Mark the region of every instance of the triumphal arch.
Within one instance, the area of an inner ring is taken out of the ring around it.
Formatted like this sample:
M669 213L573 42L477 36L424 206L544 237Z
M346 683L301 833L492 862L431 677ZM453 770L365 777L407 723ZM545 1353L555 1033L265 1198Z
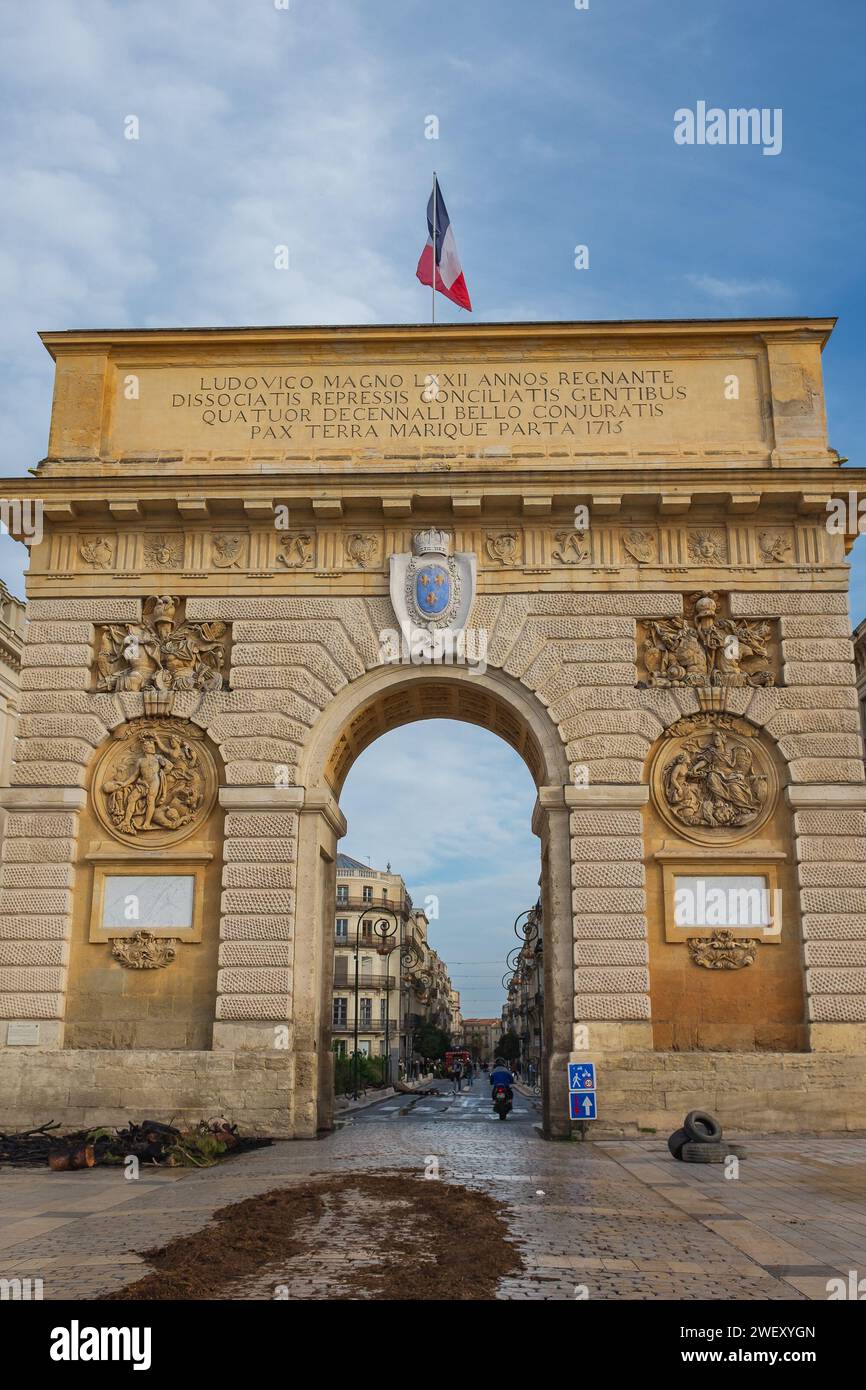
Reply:
M0 1122L110 1123L123 1117L229 1115L248 1130L309 1137L332 1120L331 992L336 847L345 827L338 797L353 759L380 734L409 721L446 716L487 726L518 749L535 779L542 873L547 1132L569 1132L566 1062L590 1058L598 1064L600 1131L673 1128L692 1105L715 1109L729 1124L764 1129L862 1128L866 1111L866 789L846 596L847 561L863 479L827 443L821 358L832 320L773 320L45 333L56 374L48 456L9 492L40 507L41 535L32 530L19 737L5 814L0 910ZM848 498L855 511L847 527L827 523Z

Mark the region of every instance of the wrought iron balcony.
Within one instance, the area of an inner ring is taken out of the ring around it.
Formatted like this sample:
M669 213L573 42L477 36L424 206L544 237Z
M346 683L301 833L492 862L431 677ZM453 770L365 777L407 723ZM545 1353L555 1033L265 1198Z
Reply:
M393 990L397 988L395 976L376 972L366 972L361 970L358 976L358 988L363 989L382 989ZM341 989L354 989L355 983L354 969L347 971L335 971L334 982L334 988Z
M337 892L336 899L336 908L363 911L368 909L374 912L377 908L394 910L400 916L407 917L412 909L411 900L386 897L382 894L372 894L369 898L364 898L361 892L347 894L344 898Z
M385 1019L372 1019L368 1021L362 1015L358 1023L358 1034L373 1033L385 1033ZM348 1019L344 1022L332 1022L331 1029L332 1033L344 1035L354 1033L355 1029L354 1020ZM388 1026L390 1036L397 1036L397 1020L390 1019Z

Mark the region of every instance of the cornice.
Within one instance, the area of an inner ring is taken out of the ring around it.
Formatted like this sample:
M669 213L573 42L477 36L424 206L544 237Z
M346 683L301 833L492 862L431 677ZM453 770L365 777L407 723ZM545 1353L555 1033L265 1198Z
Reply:
M38 335L53 359L62 354L88 352L120 354L131 348L154 355L189 353L200 358L203 347L210 354L223 347L235 354L239 347L305 347L311 344L354 345L397 343L475 344L530 340L616 342L631 339L645 341L655 338L700 340L742 338L819 340L823 348L836 325L836 317L795 317L778 318L572 321L553 321L427 325L423 324L329 326L266 326L142 329L105 329L46 331Z

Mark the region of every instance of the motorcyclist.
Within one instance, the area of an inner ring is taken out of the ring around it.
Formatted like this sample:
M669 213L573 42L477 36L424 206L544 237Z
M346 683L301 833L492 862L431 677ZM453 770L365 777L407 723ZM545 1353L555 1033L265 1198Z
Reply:
M489 1076L491 1087L491 1094L494 1094L497 1086L501 1086L505 1088L508 1100L513 1100L513 1093L512 1089L514 1078L511 1072L502 1058L497 1058Z

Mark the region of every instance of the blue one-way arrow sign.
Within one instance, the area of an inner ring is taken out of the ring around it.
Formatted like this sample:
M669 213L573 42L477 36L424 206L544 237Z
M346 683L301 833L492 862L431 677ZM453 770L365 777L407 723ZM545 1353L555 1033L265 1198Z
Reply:
M594 1063L568 1063L569 1091L595 1090L596 1086Z
M597 1118L596 1105L596 1093L592 1091L582 1092L574 1091L569 1093L570 1116L571 1120L593 1120Z

